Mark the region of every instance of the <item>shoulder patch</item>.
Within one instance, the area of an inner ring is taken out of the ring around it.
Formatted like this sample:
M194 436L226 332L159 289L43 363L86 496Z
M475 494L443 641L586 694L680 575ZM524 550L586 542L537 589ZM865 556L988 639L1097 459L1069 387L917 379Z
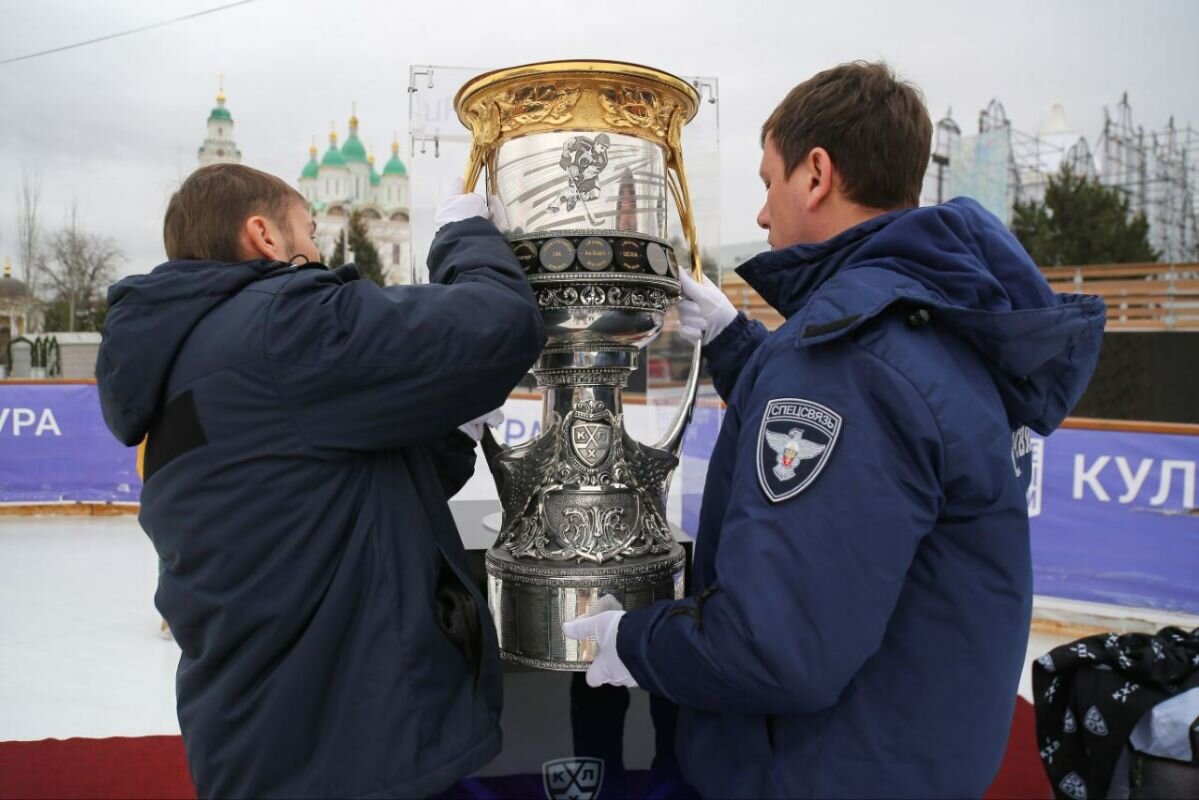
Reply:
M808 400L793 398L779 398L768 401L763 415L757 448L757 470L762 489L772 502L780 502L797 495L813 483L828 462L836 443L842 424L841 416L825 406Z

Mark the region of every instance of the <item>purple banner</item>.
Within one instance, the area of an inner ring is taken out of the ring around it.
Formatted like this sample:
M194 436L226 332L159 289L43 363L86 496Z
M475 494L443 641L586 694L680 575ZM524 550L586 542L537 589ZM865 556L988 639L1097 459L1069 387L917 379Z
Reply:
M1199 614L1199 514L1196 507L1199 436L1063 429L1047 439L1032 436L1033 462L1029 499L1035 591L1039 594L1096 602ZM142 484L136 473L136 449L120 446L103 424L95 385L0 384L0 503L137 502ZM707 466L724 412L706 396L697 406L685 443L681 467L683 528L695 535Z
M0 503L113 502L138 502L141 486L136 470L136 448L123 447L109 432L102 419L96 386L87 384L7 384L0 381Z
M1034 589L1037 594L1109 604L1199 614L1199 514L1196 510L1196 472L1199 461L1199 436L1062 429L1047 439L1032 436L1033 462L1029 500ZM696 532L707 465L723 414L718 409L697 407L685 444L682 464L684 529L693 536Z
M1104 603L1199 614L1199 518L1195 506L1199 436L1064 429L1043 440L1033 436L1034 463L1029 498L1035 591L1039 594Z

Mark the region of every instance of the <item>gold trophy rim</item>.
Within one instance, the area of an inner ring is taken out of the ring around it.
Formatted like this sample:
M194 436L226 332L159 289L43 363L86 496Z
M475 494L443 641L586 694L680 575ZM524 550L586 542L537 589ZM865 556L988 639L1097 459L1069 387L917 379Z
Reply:
M631 62L597 59L572 59L536 62L488 71L466 82L454 95L455 113L464 126L471 127L464 113L465 108L480 94L489 90L496 90L510 83L519 83L522 79L553 76L575 76L583 78L618 77L653 84L677 94L684 100L687 113L684 121L689 122L698 112L700 96L696 88L684 79L663 70Z
M665 149L667 173L673 173L668 182L691 253L691 272L694 279L702 279L703 269L690 192L683 164L682 145L682 128L698 114L700 99L699 91L684 79L660 69L624 61L571 59L537 62L491 70L468 80L454 95L454 107L458 119L472 134L471 150L463 180L465 192L473 191L484 166L504 142L554 129L571 130L593 130L632 136L654 142ZM678 109L669 120L661 120L661 126L606 124L596 119L594 110L571 125L559 122L521 121L505 131L475 112L478 107L490 105L487 100L507 90L531 81L563 78L575 81L595 94L600 92L599 81L618 80L668 96Z

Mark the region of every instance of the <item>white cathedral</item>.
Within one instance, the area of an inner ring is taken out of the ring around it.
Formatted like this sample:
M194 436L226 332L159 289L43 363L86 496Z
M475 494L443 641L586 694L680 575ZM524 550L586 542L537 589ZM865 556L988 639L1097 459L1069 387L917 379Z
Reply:
M325 258L331 255L342 232L347 229L350 215L358 210L366 221L368 234L378 251L387 284L404 284L412 282L410 256L410 196L407 169L399 157L399 143L393 137L391 156L380 173L376 171L373 153L369 154L358 136L358 118L354 112L349 119L349 135L339 148L337 132L331 130L329 148L319 160L315 143L309 150L310 159L302 169L298 182L298 190L310 203L317 227L316 242ZM233 138L234 123L222 88L208 119L208 136L197 152L200 167L215 163L241 163L241 154ZM346 261L353 261L353 252L347 252Z

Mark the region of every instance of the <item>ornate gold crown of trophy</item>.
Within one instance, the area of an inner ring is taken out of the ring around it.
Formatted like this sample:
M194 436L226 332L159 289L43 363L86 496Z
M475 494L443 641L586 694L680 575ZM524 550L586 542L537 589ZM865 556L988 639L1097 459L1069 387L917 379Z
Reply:
M612 594L628 609L683 595L684 550L672 537L665 513L666 495L698 384L699 348L695 350L680 409L662 441L650 447L631 438L624 429L622 395L639 353L661 331L666 310L680 298L679 265L666 236L668 195L674 201L690 251L690 270L700 276L700 256L680 145L682 128L697 112L699 97L692 85L672 75L638 65L601 61L562 61L521 66L487 73L465 84L454 98L458 117L473 133L465 190L471 191L485 168L488 193L498 195L507 213L505 235L527 275L549 330L549 341L532 371L544 396L542 435L518 447L501 447L488 434L483 445L499 490L503 513L500 535L486 557L489 601L504 658L532 666L560 670L584 670L593 657L594 643L565 639L560 624L588 612L604 594Z

